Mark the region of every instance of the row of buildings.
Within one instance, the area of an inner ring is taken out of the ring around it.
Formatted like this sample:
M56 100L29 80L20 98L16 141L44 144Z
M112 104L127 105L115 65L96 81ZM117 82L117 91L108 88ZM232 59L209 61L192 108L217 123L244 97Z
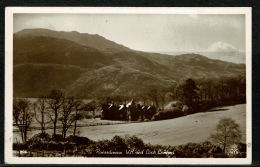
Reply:
M157 111L155 106L154 105L150 106L146 106L138 104L137 105L133 99L127 104L123 104L119 105L115 103L106 104L102 104L101 119L110 120L118 120L135 121L139 121L137 120L143 121L147 119L150 120Z

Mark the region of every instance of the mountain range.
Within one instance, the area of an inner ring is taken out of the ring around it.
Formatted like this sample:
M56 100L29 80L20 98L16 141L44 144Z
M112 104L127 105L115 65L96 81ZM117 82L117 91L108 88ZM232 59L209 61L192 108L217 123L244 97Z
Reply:
M245 75L245 64L238 64L217 60L210 59L202 55L196 54L185 54L174 56L164 54L136 51L116 43L98 35L92 35L87 33L56 31L45 29L25 29L13 34L13 71L14 97L37 97L46 95L53 89L63 89L67 94L89 98L93 98L103 96L116 95L135 96L146 92L153 88L164 88L183 81L188 78L217 78L223 76L228 76Z

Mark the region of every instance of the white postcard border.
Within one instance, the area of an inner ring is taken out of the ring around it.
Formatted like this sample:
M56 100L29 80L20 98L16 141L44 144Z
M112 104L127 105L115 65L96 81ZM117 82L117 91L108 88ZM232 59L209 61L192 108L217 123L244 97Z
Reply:
M252 9L249 7L210 7L191 8L193 7L174 8L168 7L158 8L150 7L152 8L134 7L128 8L122 7L71 7L7 7L5 10L5 163L12 164L250 164L252 160L252 15L251 17ZM247 154L247 158L75 158L70 157L62 158L43 158L39 157L35 158L20 157L13 157L12 149L13 137L12 113L13 93L13 13L60 13L67 14L78 13L106 14L246 14L246 70L247 92L247 101L246 108L247 112L246 117L246 132Z

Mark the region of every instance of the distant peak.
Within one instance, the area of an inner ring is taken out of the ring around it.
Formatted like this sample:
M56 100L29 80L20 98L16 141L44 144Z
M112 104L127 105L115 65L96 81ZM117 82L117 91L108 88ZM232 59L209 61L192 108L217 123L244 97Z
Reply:
M34 28L30 29L24 29L16 33L13 34L16 36L44 36L51 37L73 41L79 43L79 44L94 48L100 50L111 53L116 53L119 51L127 51L132 50L122 45L108 39L102 36L97 34L93 34L83 33L73 30L74 31L59 31L41 28Z
M16 34L30 33L34 32L32 33L37 32L54 32L55 30L46 29L42 28L28 28L21 30L15 33Z

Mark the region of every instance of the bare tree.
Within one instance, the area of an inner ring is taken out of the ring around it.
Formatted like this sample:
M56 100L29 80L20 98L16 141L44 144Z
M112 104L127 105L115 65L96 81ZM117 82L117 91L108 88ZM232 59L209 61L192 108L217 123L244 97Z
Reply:
M175 101L179 99L180 95L179 96L180 92L180 89L178 84L176 83L175 83L168 89L170 89L169 92L169 97L171 97L171 99Z
M55 138L56 134L57 122L58 120L59 112L62 106L64 100L64 96L62 91L58 90L52 90L49 96L48 97L47 103L48 103L50 108L52 109L54 113L53 114L49 113L49 116L53 123L53 135Z
M231 144L233 144L239 142L240 142L241 138L241 132L238 124L235 123L235 121L229 118L225 118L221 120L220 120L216 127L216 132L210 136L214 143L215 142L223 146L223 153L227 152L226 151L226 147Z
M71 126L74 121L74 118L72 114L73 109L75 106L75 104L74 97L68 97L70 98L66 98L62 106L61 117L60 119L62 124L62 132L63 138L66 138L66 133L67 131Z
M155 87L153 90L152 88L148 94L149 98L149 99L153 101L155 103L157 110L159 106L159 96L158 91Z
M147 97L146 96L141 94L140 97L141 97L143 101L143 105L145 106L146 105L146 101Z
M14 99L13 104L13 117L15 125L19 128L21 135L22 141L25 142L27 141L27 133L30 128L30 127L32 120L33 116L33 112L31 112L31 104L28 100L22 99Z
M46 124L52 121L48 120L47 122L45 115L46 117L47 111L47 99L46 97L42 97L40 98L35 102L33 106L34 110L35 116L36 121L40 124L41 128L41 133L44 134L45 134Z
M81 99L75 99L75 104L74 102L75 106L75 113L73 117L74 119L74 128L73 133L74 137L76 136L77 126L77 121L83 118L82 114L79 113L80 111L85 110L86 106L85 108L85 105Z
M95 102L94 100L84 105L84 109L85 111L89 111L92 112L93 117L91 118L95 118L96 103L96 100Z
M166 101L166 96L168 92L167 89L162 89L159 94L159 96L161 99L161 104L162 110L164 110L164 106Z

